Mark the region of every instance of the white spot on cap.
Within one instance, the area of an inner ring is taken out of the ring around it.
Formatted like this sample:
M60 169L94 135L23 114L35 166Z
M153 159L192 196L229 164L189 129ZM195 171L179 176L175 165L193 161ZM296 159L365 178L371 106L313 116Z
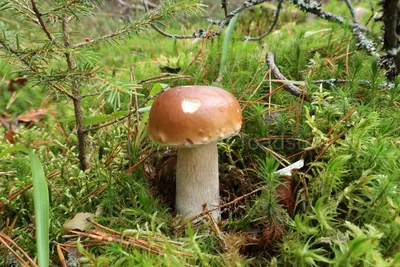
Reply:
M181 104L183 112L188 113L194 113L201 105L201 101L196 99L187 99L183 100L182 104Z

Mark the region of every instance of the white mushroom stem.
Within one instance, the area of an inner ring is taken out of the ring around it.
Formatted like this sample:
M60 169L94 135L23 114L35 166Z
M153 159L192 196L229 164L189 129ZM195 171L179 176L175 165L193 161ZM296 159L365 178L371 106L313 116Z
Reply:
M212 209L219 206L219 187L218 164L218 156L217 143L213 142L205 145L188 148L178 148L176 179L176 204L175 204L178 215L194 216L203 212L203 204L207 204L207 209ZM211 213L215 219L220 219L220 210L216 210Z

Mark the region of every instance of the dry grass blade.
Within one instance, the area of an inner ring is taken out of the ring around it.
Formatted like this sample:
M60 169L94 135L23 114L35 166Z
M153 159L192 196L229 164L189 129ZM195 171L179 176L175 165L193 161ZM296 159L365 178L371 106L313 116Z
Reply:
M101 229L117 235L121 235L121 233L117 231L104 226L94 221L93 221L91 217L88 217L86 220L92 224L92 225L98 229Z
M119 243L125 246L129 246L138 248L158 255L165 255L161 252L150 247L143 246L143 245L138 242L131 242L124 240L121 239L121 237L110 235L108 235L103 233L100 235L96 234L94 234L98 232L87 233L75 231L69 231L81 237L85 237L93 239L100 241L103 241L107 243Z
M15 257L18 261L20 263L24 266L30 266L37 267L36 263L27 255L25 251L18 246L13 240L6 235L4 233L0 232L0 241ZM7 242L11 243L12 245L16 247L19 252L28 260L29 264L20 257L16 251L9 246Z
M137 83L140 84L146 84L160 82L168 80L182 79L191 80L191 77L187 75L183 75L167 73L164 73L164 74L146 79L139 82Z
M62 267L67 267L66 261L60 245L58 243L57 245L57 252L59 256Z
M106 227L97 223L92 220L87 220L90 222L98 229L102 229L110 232L114 234L110 234L100 231L89 231L88 233L73 231L69 231L79 236L85 237L99 241L107 243L114 242L119 243L125 246L129 246L138 248L149 252L154 254L166 256L167 255L163 252L168 250L168 248L161 245L148 242L142 239L136 238L129 236L123 235L117 231ZM175 254L178 255L190 257L193 257L193 255L189 253L171 249L170 251Z
M200 218L205 216L211 212L217 210L217 209L221 209L228 206L233 204L241 200L242 199L247 197L251 195L267 188L268 186L269 185L265 185L256 189L237 198L229 202L219 206L212 209L210 209L205 212L203 212L184 221L182 224L178 225L175 229L178 230L186 226L187 223L190 222L194 221Z
M126 169L126 174L130 174L131 173L146 160L153 154L151 153L148 154L148 155L143 158L127 170Z
M32 188L32 184L31 184L27 186L26 187L19 190L13 193L8 196L7 200L10 201L14 199L23 193L27 190L31 188ZM46 180L49 180L54 177L60 174L62 172L58 170L49 174L46 178ZM5 202L0 202L0 210L1 212L6 205L6 203Z
M229 249L228 244L225 239L224 233L220 230L216 221L210 212L207 208L207 204L204 204L203 207L203 212L206 212L207 214L208 219L211 225L212 230L217 236L221 241L223 245L223 249L226 251L230 250Z

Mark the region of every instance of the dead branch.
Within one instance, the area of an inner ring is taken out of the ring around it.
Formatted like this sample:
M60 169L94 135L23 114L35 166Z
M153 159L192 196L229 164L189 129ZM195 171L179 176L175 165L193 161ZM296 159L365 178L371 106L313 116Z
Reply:
M243 11L254 6L261 4L269 0L248 0L243 3L243 5L226 15L224 19L221 20L207 19L210 24L218 25L218 28L216 30L209 32L203 29L200 29L196 32L190 35L182 35L170 34L162 30L156 25L152 25L153 29L154 29L158 32L164 36L174 39L178 39L209 38L213 38L219 36L224 27L228 25L231 19L238 14ZM146 12L148 12L148 5L147 0L143 0L143 4ZM225 1L222 1L220 6L226 10L226 5Z
M274 77L280 80L287 81L289 80L283 75L275 64L274 59L274 54L270 52L267 55L266 59L268 67L270 68L272 73ZM310 99L308 95L301 89L293 84L289 83L285 84L284 89L293 95L298 97L300 98L304 98L304 100L310 101Z
M309 13L313 14L319 17L328 21L338 23L344 25L346 20L342 17L329 12L324 11L321 7L320 3L304 1L305 0L294 0L293 3L303 11ZM379 52L378 54L377 44L371 40L368 39L363 32L367 29L359 23L351 23L350 26L352 28L353 34L356 38L358 40L358 44L359 48L364 49L372 56L379 58ZM351 2L348 0L346 3L351 6Z
M260 40L266 36L270 34L276 25L279 18L279 17L283 2L283 0L279 0L277 8L276 12L275 10L274 20L270 26L268 30L268 31L261 35L257 37L253 37L247 36L244 37L245 40L256 41Z
M349 9L353 19L354 23L360 24L359 23L356 15L356 13L353 6L351 2L351 0L345 0L345 2Z
M399 0L382 0L383 10L384 34L384 48L387 52L389 57L393 60L394 65L386 67L390 70L387 72L393 72L389 79L391 79L395 77L400 69L400 46L398 38L398 33L400 29L399 12Z

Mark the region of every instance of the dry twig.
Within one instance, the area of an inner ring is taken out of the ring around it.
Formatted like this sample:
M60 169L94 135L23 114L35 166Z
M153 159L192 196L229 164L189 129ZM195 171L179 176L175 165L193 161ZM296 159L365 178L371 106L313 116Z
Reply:
M275 64L274 60L274 56L270 51L267 55L266 60L269 67L274 77L280 80L287 81L289 80L280 72L280 71ZM305 100L310 101L310 99L307 94L303 90L291 83L287 83L286 85L285 83L284 89L293 95L302 98L304 97Z
M199 218L203 217L212 212L216 210L221 209L225 207L229 206L236 203L244 198L245 198L258 192L267 188L268 188L268 185L266 185L256 189L237 198L229 202L214 208L210 209L199 214L190 218L189 218L175 228L177 230L182 228L186 226L187 223L198 220Z
M266 36L270 34L275 27L278 21L279 17L283 2L283 0L279 0L277 7L277 9L275 12L274 16L274 20L267 31L263 34L257 37L253 37L247 36L244 37L245 40L256 41L260 40Z

